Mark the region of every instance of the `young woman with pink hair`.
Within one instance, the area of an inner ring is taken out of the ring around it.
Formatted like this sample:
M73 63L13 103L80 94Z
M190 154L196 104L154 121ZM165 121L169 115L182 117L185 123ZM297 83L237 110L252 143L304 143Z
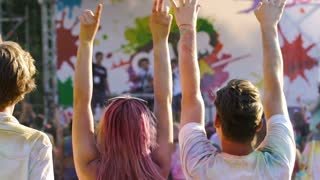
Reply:
M155 115L148 109L144 101L139 99L125 96L116 98L109 100L97 132L94 132L93 117L91 109L92 87L92 62L93 42L99 26L102 9L102 4L99 5L95 13L89 10L85 10L79 18L81 23L80 28L80 42L75 70L74 89L74 108L72 140L73 140L74 158L77 173L80 179L92 179L107 180L111 179L122 180L132 179L136 180L151 180L166 179L170 171L170 167L173 141L172 118L171 101L172 103L172 84L168 40L172 17L164 7L164 0L157 0L155 1L150 21L150 26L152 33L154 45L154 54L155 60L154 65Z

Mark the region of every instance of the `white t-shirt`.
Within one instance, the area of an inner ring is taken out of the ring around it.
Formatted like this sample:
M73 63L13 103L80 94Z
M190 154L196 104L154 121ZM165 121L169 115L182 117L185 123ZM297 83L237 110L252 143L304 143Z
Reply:
M234 179L245 180L254 180L265 179L269 180L273 179L278 180L289 180L291 177L295 161L296 150L292 125L287 115L275 115L270 118L267 123L267 135L265 139L258 149L246 156L236 156L224 153L219 153L207 138L204 127L196 123L190 123L185 125L181 130L179 135L181 162L182 160L182 168L187 179L193 179L202 180L213 179L230 180Z

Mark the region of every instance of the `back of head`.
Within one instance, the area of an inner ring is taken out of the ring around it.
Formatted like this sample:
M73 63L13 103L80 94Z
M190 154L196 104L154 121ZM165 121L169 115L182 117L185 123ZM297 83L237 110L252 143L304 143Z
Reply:
M22 100L26 94L32 91L35 87L35 79L36 69L34 65L34 60L29 53L23 50L17 43L7 41L0 43L0 85L1 83L0 90L0 111L7 107L15 104Z
M152 113L142 101L133 98L125 97L114 99L107 107L104 116L100 124L97 137L101 163L98 172L98 179L102 180L103 179L140 179L144 180L149 179L161 179L161 176L158 171L157 167L151 158L151 151L156 145L156 130L155 119Z
M231 80L227 85L227 86L218 91L215 103L217 110L217 114L221 122L222 132L224 137L231 141L242 143L246 143L251 142L254 138L257 129L261 121L263 111L263 107L260 98L259 92L257 88L250 82L245 80Z

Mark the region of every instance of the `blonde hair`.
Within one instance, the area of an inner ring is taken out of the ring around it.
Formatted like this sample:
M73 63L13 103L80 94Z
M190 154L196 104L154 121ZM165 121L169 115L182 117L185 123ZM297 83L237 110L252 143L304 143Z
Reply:
M14 42L8 41L0 42L0 85L1 83L0 90L0 110L17 103L23 99L25 95L35 89L36 85L35 84L35 79L36 69L34 65L34 60L29 52L23 50L20 45Z

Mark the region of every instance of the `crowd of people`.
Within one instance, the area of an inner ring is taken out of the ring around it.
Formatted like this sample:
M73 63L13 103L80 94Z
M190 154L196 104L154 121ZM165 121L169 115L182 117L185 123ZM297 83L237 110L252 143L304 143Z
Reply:
M28 93L35 89L35 77L36 71L33 58L16 43L0 40L0 162L3 166L0 170L1 179L21 180L26 179L36 180L53 179L69 180L77 179L154 180L169 179L173 180L200 179L320 179L320 102L312 106L306 106L298 99L301 107L289 113L283 88L283 61L279 43L277 26L284 10L285 0L262 0L255 12L261 30L263 46L263 61L264 95L262 99L259 91L250 81L237 79L232 80L217 92L214 104L217 112L214 122L205 125L205 108L200 89L200 71L198 66L196 22L200 8L199 0L171 1L175 20L180 31L179 52L178 60L171 60L169 50L168 38L173 19L168 7L164 6L163 0L154 0L150 22L150 28L153 40L154 56L154 67L150 68L148 59L143 59L138 63L141 70L137 79L140 83L136 90L154 94L152 109L145 100L127 95L107 99L110 92L107 80L107 71L102 65L103 56L101 52L95 54L95 64L92 60L94 39L100 25L103 4L98 4L96 11L85 10L79 18L80 22L79 47L75 68L73 113L66 114L59 107L55 108L55 116L47 122L43 115L35 113L31 104L23 100ZM97 106L104 107L98 124L95 124L94 115ZM15 110L15 106L22 101L19 108Z

